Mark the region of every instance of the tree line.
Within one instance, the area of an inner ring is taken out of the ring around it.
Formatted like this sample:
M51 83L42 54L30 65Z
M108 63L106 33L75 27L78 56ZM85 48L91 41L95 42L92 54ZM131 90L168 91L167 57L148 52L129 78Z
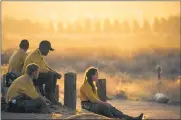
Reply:
M153 23L151 24L148 19L144 20L142 26L138 20L132 20L132 22L124 21L120 22L117 18L112 21L108 18L104 19L105 20L89 19L87 18L83 20L83 23L78 20L73 23L70 23L70 22L66 24L61 22L60 21L55 23L56 22L51 21L47 24L38 22L32 22L32 21L28 19L19 20L13 19L15 18L5 17L2 21L2 30L3 34L17 34L21 35L40 34L52 34L56 32L56 34L73 33L77 34L82 33L133 33L138 33L136 34L143 33L153 33L166 34L179 35L180 33L180 16L169 16L171 17L163 18L159 18L155 17Z

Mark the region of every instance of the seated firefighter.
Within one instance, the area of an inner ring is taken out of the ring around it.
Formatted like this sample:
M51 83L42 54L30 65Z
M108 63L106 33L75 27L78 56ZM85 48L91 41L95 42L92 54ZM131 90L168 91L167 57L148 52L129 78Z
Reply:
M33 84L33 79L37 79L39 74L39 69L38 65L34 64L29 64L26 69L26 73L23 75L17 78L11 85L8 90L6 97L6 101L8 108L7 106L7 111L12 112L17 112L30 113L34 112L36 113L40 112L45 113L49 113L50 111L50 107L49 109L48 102L50 105L50 103L47 99L40 95L38 93L36 90L34 85Z
M110 104L106 102L100 100L98 96L96 86L95 87L94 82L98 80L98 71L97 69L92 67L87 70L85 74L85 79L83 84L81 85L80 90L80 94L81 106L82 108L95 113L98 114L106 116L106 117L115 118L123 119L128 120L142 120L143 114L141 114L137 117L134 117L136 118L124 114L120 111L114 107Z
M28 40L25 39L21 41L19 45L19 49L13 53L13 54L10 58L8 67L8 71L7 73L3 75L3 79L1 81L1 94L2 94L1 98L1 102L5 103L5 96L7 92L8 87L9 87L16 78L20 76L24 63L25 60L27 56L26 50L27 51L29 47L29 43Z
M19 45L19 49L16 51L14 53L10 58L8 68L8 73L13 73L18 76L20 76L24 63L25 60L27 56L26 50L27 51L29 47L29 43L27 39L26 41L25 39L21 41Z
M47 65L43 57L48 55L49 51L53 51L54 50L51 46L51 43L49 41L45 40L43 41L41 41L40 45L39 43L39 48L35 50L28 55L26 59L23 67L22 74L26 73L25 72L25 68L26 68L28 64L33 63L37 64L40 68L39 70L40 72L37 80L34 80L34 85L38 87L42 95L46 97L46 98L50 100L53 105L62 105L62 104L58 102L55 98L55 92L57 80L61 78L61 75L57 72L55 71ZM44 83L45 85L45 90L43 87Z

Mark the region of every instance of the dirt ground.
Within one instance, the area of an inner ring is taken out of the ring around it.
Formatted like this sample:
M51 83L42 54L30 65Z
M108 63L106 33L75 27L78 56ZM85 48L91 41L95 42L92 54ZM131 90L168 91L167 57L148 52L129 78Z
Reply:
M107 102L109 102L114 106L120 110L124 113L132 116L136 116L140 114L140 113L144 113L145 117L145 119L181 119L181 115L180 104L163 104L152 102L133 101L127 100L110 100ZM73 115L76 115L78 119L82 118L97 119L102 118L104 117L94 115L84 111L81 111L79 101L77 101L77 111L73 111L66 109L61 109L56 111L60 113L48 114L32 114L12 113L1 112L1 118L4 119L62 119L69 118ZM81 114L83 113L87 113L85 114ZM88 116L87 114L88 113Z

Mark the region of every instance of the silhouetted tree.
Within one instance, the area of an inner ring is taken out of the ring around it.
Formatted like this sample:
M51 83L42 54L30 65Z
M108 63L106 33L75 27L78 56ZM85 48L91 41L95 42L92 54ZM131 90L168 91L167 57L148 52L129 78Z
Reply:
M167 33L167 29L168 23L166 19L165 18L161 18L160 21L160 33L163 34Z
M180 16L171 16L169 17L168 18L168 28L167 29L169 30L167 30L169 34L175 34L179 35L180 33Z
M141 28L139 22L137 20L133 20L132 29L133 27L132 31L135 33L139 33Z
M64 23L60 22L58 24L58 33L61 34L65 32L64 29L63 24Z
M113 32L120 33L121 31L121 24L118 19L115 19L113 23Z
M71 33L73 29L72 26L72 24L71 23L67 23L66 33Z
M76 24L78 23L74 22L70 24L71 31L69 32L72 33L76 33L77 31L76 27L78 26Z
M124 21L122 25L123 28L123 32L126 33L130 33L131 32L130 25L128 21Z
M75 30L76 28L76 33L82 33L83 32L83 28L81 22L80 21L76 21L75 25L76 24Z
M2 24L2 28L4 33L12 34L12 33L16 34L20 34L20 32L22 29L22 25L19 23L21 23L20 20L17 20L9 17L5 17Z
M85 19L84 28L85 32L88 32L88 34L91 30L91 19L87 18Z
M101 22L98 20L96 20L95 23L94 27L95 25L94 29L95 27L95 32L98 33L102 32L101 31Z
M54 24L51 20L48 25L48 29L47 30L48 34L52 34L51 35L55 32L54 28Z
M160 20L156 17L155 16L154 21L152 27L153 25L153 31L157 33L159 33L161 30L161 25Z
M150 33L152 31L151 28L151 27L147 19L145 21L144 19L142 30L142 32L145 32Z
M111 22L109 18L106 18L104 21L104 29L103 27L104 31L105 32L107 33L110 32L111 28Z

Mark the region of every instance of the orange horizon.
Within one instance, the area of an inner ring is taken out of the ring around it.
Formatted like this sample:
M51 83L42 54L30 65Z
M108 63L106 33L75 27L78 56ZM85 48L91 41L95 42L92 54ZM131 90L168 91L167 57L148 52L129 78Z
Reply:
M127 20L129 21L134 19L138 20L138 22L142 23L144 19L148 19L151 23L155 17L168 17L174 15L180 15L180 2L178 1L167 2L153 1L118 1L75 1L77 2L71 1L52 1L54 2L46 1L2 1L1 8L2 17L1 18L2 20L7 16L17 19L30 19L28 20L44 23L49 23L51 20L53 23L53 28L55 33L57 32L58 26L59 21L64 23L76 21L78 19L81 21L84 17L88 17L93 20L100 19L108 18L112 19L118 19L121 21ZM129 49L143 47L148 46L151 44L161 46L174 47L178 47L180 42L178 40L180 36L173 37L173 42L169 40L164 36L159 36L156 42L153 42L154 37L151 38L142 36L144 38L135 37L130 40L128 35L128 38L121 37L116 35L107 37L105 32L105 37L97 38L93 35L84 36L83 33L80 37L75 37L69 34L62 37L61 35L57 34L58 35L43 33L45 34L33 33L31 32L36 26L32 29L28 29L27 35L23 35L11 34L7 31L3 31L6 26L10 30L12 29L18 32L18 26L15 25L9 26L4 25L2 29L3 41L2 39L3 49L10 48L18 45L21 39L27 39L31 41L31 46L37 46L40 40L47 39L51 41L57 47L62 47L66 48L67 46L71 46L76 48L80 48L83 46L93 47L96 46L101 45L102 47L109 48L116 46L125 48ZM110 39L104 39L108 37ZM5 40L9 42L7 44ZM166 38L168 40L163 40ZM77 43L80 42L81 44Z
M12 17L16 19L29 19L33 21L47 22L52 21L70 22L80 19L80 20L86 17L88 17L91 19L103 19L109 17L107 18L114 19L118 19L122 21L127 20L138 19L139 22L141 22L145 19L149 19L151 22L154 17L167 17L171 15L179 15L180 11L180 2L176 1L172 2L144 1L129 2L125 1L76 1L78 2L70 1L61 1L57 2L53 1L54 2L46 1L15 1L17 2L11 1L2 1L2 19L6 16Z

